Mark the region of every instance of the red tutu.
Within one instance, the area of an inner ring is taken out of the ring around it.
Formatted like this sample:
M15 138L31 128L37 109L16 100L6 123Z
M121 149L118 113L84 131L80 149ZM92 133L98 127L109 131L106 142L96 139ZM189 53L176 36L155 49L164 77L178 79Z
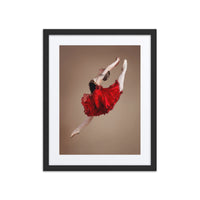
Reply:
M122 90L121 93L119 87L119 83L116 79L115 83L114 83L107 88L103 88L102 86L98 86L97 84L96 88L92 94L84 94L82 98L81 97L81 102L84 108L84 111L87 116L97 116L108 113L109 111L113 109L114 106L119 99L121 94L122 94Z

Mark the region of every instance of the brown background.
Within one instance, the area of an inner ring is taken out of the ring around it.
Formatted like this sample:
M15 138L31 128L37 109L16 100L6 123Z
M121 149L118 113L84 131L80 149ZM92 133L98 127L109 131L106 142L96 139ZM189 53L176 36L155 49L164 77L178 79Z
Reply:
M140 46L60 46L60 154L140 154ZM105 115L94 117L91 123L81 131L81 133L73 138L69 137L71 133L86 117L83 111L83 107L81 103L81 98L84 93L90 93L88 84L91 79L97 75L99 67L105 67L113 62L116 57L120 57L121 61L117 67L111 71L111 77L105 82L103 82L103 87L107 87L113 83L117 79L120 74L123 61L126 58L128 62L128 68L125 80L123 93L112 111Z

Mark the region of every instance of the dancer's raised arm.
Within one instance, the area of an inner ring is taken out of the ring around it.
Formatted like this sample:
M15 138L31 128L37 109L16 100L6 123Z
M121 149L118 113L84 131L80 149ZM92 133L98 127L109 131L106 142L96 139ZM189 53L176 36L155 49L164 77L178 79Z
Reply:
M115 61L116 62L114 62L105 68L105 70L98 76L96 81L98 85L99 83L99 86L101 82L108 71L110 71L119 64L120 60L120 59L118 56Z

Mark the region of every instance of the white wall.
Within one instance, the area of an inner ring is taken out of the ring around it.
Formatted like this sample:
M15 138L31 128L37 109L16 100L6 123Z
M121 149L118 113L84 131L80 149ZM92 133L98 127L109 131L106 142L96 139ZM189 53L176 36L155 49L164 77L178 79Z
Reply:
M0 1L0 86L1 90L0 105L0 185L0 198L4 200L11 199L88 199L132 199L143 200L150 199L154 200L165 199L200 199L198 189L200 174L200 128L199 124L200 120L200 29L198 17L200 17L198 1L176 1L172 0L166 1L97 1L75 1L71 2L65 1L13 1ZM157 28L158 32L158 167L158 172L42 172L42 32L44 28L150 28Z

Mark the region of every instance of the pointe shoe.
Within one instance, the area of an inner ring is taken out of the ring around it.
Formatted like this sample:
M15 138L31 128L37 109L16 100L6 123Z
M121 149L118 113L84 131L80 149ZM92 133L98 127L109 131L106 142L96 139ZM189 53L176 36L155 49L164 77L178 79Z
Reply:
M74 130L70 136L71 138L80 133L80 130L78 128Z
M125 59L123 64L122 71L126 71L127 69L127 60Z

